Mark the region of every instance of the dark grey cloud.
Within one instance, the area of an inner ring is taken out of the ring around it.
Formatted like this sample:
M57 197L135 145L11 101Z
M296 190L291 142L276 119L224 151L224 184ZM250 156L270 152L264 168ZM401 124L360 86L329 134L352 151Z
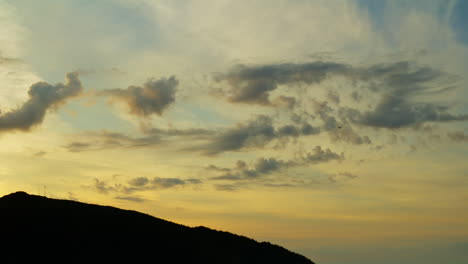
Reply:
M316 146L312 151L308 153L302 158L302 162L299 162L299 164L304 165L311 163L314 164L318 163L331 161L333 160L340 161L344 160L344 153L339 154L334 152L327 148L328 149L323 149L319 146Z
M277 130L277 134L280 136L285 136L298 137L301 133L301 129L293 125L286 125L281 127Z
M447 85L452 90L457 79L453 76L444 72L427 67L420 67L409 62L399 62L391 64L382 64L373 66L361 72L362 79L368 79L372 78L376 80L375 90L382 92L383 95L373 110L361 112L354 110L348 114L349 120L359 124L374 127L378 127L395 129L418 125L420 125L425 122L435 122L464 121L468 120L468 114L455 115L448 112L449 106L433 102L418 102L416 96L447 92Z
M99 193L108 194L109 192L113 192L117 190L117 188L113 186L110 186L107 182L99 180L100 179L95 178L94 181L94 187Z
M149 183L149 179L145 177L136 177L138 178L134 178L129 181L129 184L132 186L138 187L143 186Z
M68 99L78 95L82 92L83 88L76 72L72 72L66 74L66 83L64 84L60 83L53 85L46 82L37 82L30 87L28 92L29 98L23 105L18 108L2 114L0 117L0 132L15 130L27 131L36 126L42 123L46 114L49 109L56 109Z
M273 158L257 158L253 164L249 166L246 162L239 160L233 168L224 168L211 165L206 168L209 170L213 170L219 172L223 174L210 178L214 180L228 180L232 181L247 180L251 180L260 178L288 168L304 166L332 161L341 161L345 158L343 153L339 154L334 152L329 149L323 149L319 146L317 146L311 151L304 155L293 160L285 161Z
M308 84L319 83L326 79L329 75L338 74L344 74L350 70L349 66L339 63L318 61L309 63L299 64L288 63L254 66L239 65L235 67L229 72L225 74L218 74L214 79L219 82L224 81L228 84L229 89L224 92L228 100L233 103L259 104L262 105L274 105L269 97L271 92L277 89L279 84L304 83Z
M368 136L362 136L357 133L350 124L346 122L346 117L351 113L350 110L342 110L346 108L339 108L338 114L332 107L330 107L326 101L321 102L316 100L312 100L312 105L314 112L323 122L322 126L323 130L329 134L330 138L333 142L337 142L341 141L357 145L366 144L371 144L372 142ZM341 120L345 119L345 121L338 121L337 118L338 116Z
M173 76L169 78L162 78L158 80L151 79L142 85L144 86L130 86L126 89L111 89L99 92L98 95L105 96L110 96L115 99L126 103L129 109L130 113L140 116L146 117L153 114L162 115L165 110L175 102L176 96L176 92L178 84L178 80Z
M177 178L162 178L156 177L152 179L150 183L155 187L161 189L169 188L180 185L185 185L186 183L185 181Z
M368 126L376 127L397 129L421 124L425 122L437 122L460 121L464 121L468 120L468 114L454 115L447 112L448 107L429 103L412 103L407 101L408 92L397 92L383 96L383 98L372 111L367 111L359 115L357 119L353 119L356 123Z
M273 173L290 165L286 162L273 158L258 158L252 166L248 166L244 161L239 160L234 168L224 168L220 170L225 172L224 174L211 178L217 180L239 180L244 179L255 178Z
M254 119L242 124L237 124L237 126L222 131L209 139L209 143L196 147L185 149L187 150L200 151L207 155L214 155L228 151L237 151L242 149L257 148L263 147L267 144L275 139L286 137L297 137L301 135L311 135L319 133L320 129L313 127L307 123L303 123L302 126L286 125L275 129L272 118L261 114Z
M239 124L235 127L227 130L214 137L210 143L203 147L205 153L209 155L217 154L221 152L238 150L242 148L255 147L259 147L263 146L275 138L275 133L272 120L270 117L264 116L263 115L245 124Z
M367 144L371 144L372 143L371 139L367 136L362 136L357 133L350 125L343 125L339 127L328 132L330 136L330 139L334 142L338 142L340 141L349 143L357 145Z
M468 121L468 114L453 114L449 112L449 104L443 104L418 100L418 96L441 94L456 89L458 78L445 72L426 66L420 66L412 62L405 61L377 64L369 66L353 66L341 63L319 61L310 63L296 64L289 63L252 66L240 65L225 74L218 74L215 79L220 82L224 81L228 86L227 90L221 92L231 102L275 106L275 100L269 100L270 93L278 88L282 84L303 83L308 84L319 83L330 77L337 76L347 77L351 82L349 87L367 87L369 91L381 94L381 98L372 110L360 112L351 120L358 124L373 127L379 127L395 129L417 125L426 122ZM320 117L324 120L326 131L336 125L336 119L330 115ZM339 94L334 91L328 91L327 97L329 101L337 104L341 101ZM362 91L353 91L350 97L358 103L362 98ZM291 97L291 107L297 106L297 101Z
M447 134L449 138L453 141L458 142L468 142L468 135L462 131L457 131L455 132L451 132Z

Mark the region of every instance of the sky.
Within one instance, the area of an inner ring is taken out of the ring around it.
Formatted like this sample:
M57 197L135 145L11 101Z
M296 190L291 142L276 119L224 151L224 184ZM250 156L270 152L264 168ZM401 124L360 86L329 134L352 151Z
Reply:
M135 210L190 226L206 226L278 244L322 264L425 263L466 263L468 259L468 88L468 2L463 0L294 0L237 1L153 0L0 0L0 195L22 190L29 193Z

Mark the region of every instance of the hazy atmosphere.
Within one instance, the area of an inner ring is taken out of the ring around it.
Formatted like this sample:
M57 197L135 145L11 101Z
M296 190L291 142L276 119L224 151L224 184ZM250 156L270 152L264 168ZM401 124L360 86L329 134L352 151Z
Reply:
M202 225L278 244L322 264L465 263L468 259L468 17L468 0L276 0L254 1L217 0L209 1L183 0L0 0L0 195L18 191L136 210L188 226Z

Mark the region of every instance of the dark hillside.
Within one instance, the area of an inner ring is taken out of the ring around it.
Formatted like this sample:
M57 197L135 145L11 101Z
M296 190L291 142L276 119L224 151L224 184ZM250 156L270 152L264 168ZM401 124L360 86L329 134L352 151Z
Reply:
M226 232L217 231L204 227L191 228L134 211L123 210L113 207L88 204L73 201L52 199L20 192L0 197L0 209L1 263L159 263L268 263L309 264L313 262L302 256L267 242L259 243L251 239Z

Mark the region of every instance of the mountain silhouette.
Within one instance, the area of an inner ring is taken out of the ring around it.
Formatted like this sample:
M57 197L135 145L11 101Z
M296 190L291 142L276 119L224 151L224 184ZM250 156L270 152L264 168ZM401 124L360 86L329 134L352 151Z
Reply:
M226 232L213 230L202 226L192 228L154 217L139 212L119 209L114 207L89 204L73 201L55 199L19 192L0 197L0 263L7 263L199 263L263 263L314 264L309 259L278 246L265 242L259 243L252 239Z

